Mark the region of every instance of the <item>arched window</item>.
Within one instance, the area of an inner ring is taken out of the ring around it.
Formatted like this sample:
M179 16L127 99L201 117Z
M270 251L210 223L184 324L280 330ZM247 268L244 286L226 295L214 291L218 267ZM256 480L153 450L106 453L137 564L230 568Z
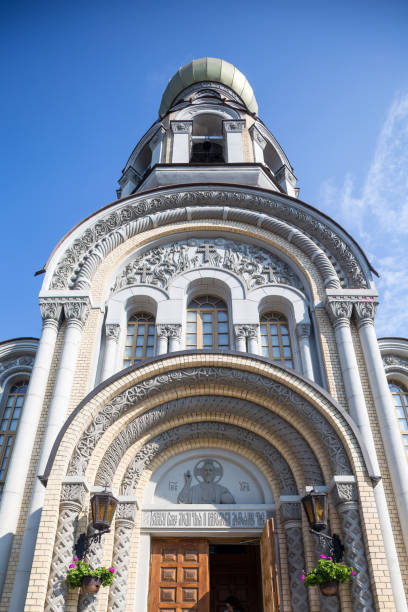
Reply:
M222 117L216 114L210 113L202 113L195 117L193 121L192 136L192 142L190 163L225 163L223 149L224 140L223 137L223 126Z
M389 385L397 415L397 417L405 450L408 456L408 391L400 385L390 381Z
M153 356L155 335L155 322L154 318L150 313L140 312L131 316L128 323L123 365L126 367L143 360L148 357Z
M187 313L187 322L186 349L212 349L210 348L225 350L229 349L228 312L226 304L220 299L214 296L205 295L195 298L189 303Z
M262 355L271 359L277 361L283 365L293 368L293 361L291 344L290 339L288 323L286 317L282 314L278 312L267 312L260 317L260 327Z
M6 398L1 417L0 428L0 486L4 484L17 430L23 406L28 385L28 381L23 380L14 384L10 389Z

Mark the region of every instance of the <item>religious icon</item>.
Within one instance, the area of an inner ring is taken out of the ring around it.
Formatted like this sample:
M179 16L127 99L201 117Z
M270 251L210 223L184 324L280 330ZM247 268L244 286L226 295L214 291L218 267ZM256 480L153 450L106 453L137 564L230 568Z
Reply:
M202 459L196 465L194 469L194 477L198 480L199 484L191 486L192 478L190 471L187 471L184 475L185 484L178 496L177 502L187 504L235 504L235 499L227 488L217 483L220 481L223 475L223 468L219 461L212 459Z

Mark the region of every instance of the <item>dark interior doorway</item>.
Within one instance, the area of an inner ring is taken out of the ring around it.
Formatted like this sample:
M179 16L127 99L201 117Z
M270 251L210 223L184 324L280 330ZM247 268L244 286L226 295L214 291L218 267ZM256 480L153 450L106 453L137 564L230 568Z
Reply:
M210 612L225 612L225 599L231 595L235 596L241 604L244 612L262 612L263 608L262 601L262 590L260 556L259 545L246 544L210 544Z

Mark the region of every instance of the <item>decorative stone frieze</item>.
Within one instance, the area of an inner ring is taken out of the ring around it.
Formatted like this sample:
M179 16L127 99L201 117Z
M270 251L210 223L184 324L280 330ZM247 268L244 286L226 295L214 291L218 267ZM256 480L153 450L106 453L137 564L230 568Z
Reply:
M386 370L388 370L396 367L408 370L408 360L394 355L383 355L382 358L383 363Z
M224 120L223 123L224 131L228 133L229 132L235 132L242 133L244 129L246 124L246 120Z
M156 327L158 337L163 338L176 338L181 339L181 331L182 327L181 324L158 324Z
M106 324L105 328L106 338L114 340L116 342L118 342L120 334L120 325L116 323L114 324Z
M278 382L253 373L226 368L199 367L165 373L142 382L128 389L117 396L102 409L88 427L81 437L75 449L69 468L69 475L80 475L84 474L94 448L103 434L110 426L114 422L139 402L162 392L181 386L209 383L244 386L248 390L266 394L270 397L291 406L292 411L307 422L313 422L316 433L327 453L332 465L333 473L340 474L351 474L350 464L344 449L334 429L312 404L292 390ZM167 406L154 408L163 411L155 417L150 416L147 418L159 418L166 417Z
M22 357L0 362L0 374L12 369L17 368L31 369L33 365L35 357L29 356L22 356Z
M234 334L236 338L257 338L258 336L259 324L235 324L234 327Z
M224 269L237 275L244 283L248 290L268 284L286 284L304 291L301 280L288 264L273 254L263 249L250 244L241 243L220 238L216 238L212 240L192 239L163 245L136 256L134 260L128 263L116 280L112 289L113 292L135 284L149 284L166 290L173 278L190 270L205 267Z
M170 124L172 132L176 134L191 134L192 130L192 126L193 122L191 121L171 121Z
M206 218L232 220L251 224L273 232L287 239L311 257L329 288L340 288L340 280L334 266L340 265L347 279L348 286L358 288L368 287L365 274L348 246L322 219L307 212L292 202L288 203L275 197L250 193L238 190L192 190L186 191L177 191L170 194L151 197L138 196L134 203L126 203L103 215L92 225L87 228L66 250L58 263L50 283L50 289L62 289L67 287L84 288L88 287L97 267L109 252L128 239L142 231L175 222L187 221L192 217L186 208L199 212L200 207Z
M195 423L190 423L176 427L154 437L138 452L128 468L122 482L121 493L125 495L134 495L137 485L144 470L153 460L159 454L168 448L185 440L200 439L204 437L210 437L231 440L249 448L261 456L264 461L268 464L275 473L280 485L282 494L297 494L296 484L290 468L286 461L278 451L268 442L256 434L242 428L225 423L206 421ZM103 477L103 473L99 472L97 477Z
M351 585L353 604L353 610L360 612L374 612L374 606L370 580L361 525L359 509L357 488L355 484L351 483L334 483L331 494L341 520L345 559L346 563L352 566L357 570L357 574L353 578Z

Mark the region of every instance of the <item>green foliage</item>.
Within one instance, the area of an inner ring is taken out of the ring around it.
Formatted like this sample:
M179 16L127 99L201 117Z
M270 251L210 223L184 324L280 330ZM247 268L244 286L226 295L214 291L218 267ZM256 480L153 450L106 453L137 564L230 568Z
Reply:
M307 586L315 586L330 581L335 580L341 583L350 580L355 571L353 567L338 563L328 559L320 558L317 565L310 573L305 576L304 581Z
M95 569L91 570L86 562L78 560L75 560L70 566L66 579L67 584L70 589L74 589L82 586L82 581L84 577L90 575L100 579L102 586L109 586L113 583L114 575L114 568L109 569L102 566Z

